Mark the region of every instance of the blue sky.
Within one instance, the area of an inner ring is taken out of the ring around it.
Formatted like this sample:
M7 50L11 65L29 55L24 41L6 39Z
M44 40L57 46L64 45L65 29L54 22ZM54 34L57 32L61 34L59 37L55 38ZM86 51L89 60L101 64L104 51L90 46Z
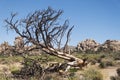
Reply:
M106 40L108 39L115 40L120 40L120 0L0 0L0 44L4 42L4 41L8 41L11 44L13 44L14 39L16 35L15 33L11 31L11 32L8 33L6 32L4 27L2 26L5 26L4 19L7 19L5 18L10 17L10 13L13 12L17 12L19 17L22 18L22 17L24 18L27 14L36 10L42 9L46 9L49 5L50 6L54 9L59 10L57 9L62 9L64 12L60 19L62 21L68 19L69 19L70 23L70 26L74 25L75 26L72 32L70 43L70 45L77 45L77 43L83 40L88 38L93 39L100 43L102 43Z

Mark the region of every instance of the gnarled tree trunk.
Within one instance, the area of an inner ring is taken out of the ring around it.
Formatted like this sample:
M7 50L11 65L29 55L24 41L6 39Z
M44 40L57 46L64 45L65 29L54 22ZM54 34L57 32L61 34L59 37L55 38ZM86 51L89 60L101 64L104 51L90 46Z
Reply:
M29 14L25 19L17 20L15 22L14 17L17 15L15 14L11 14L11 18L10 19L6 19L5 22L7 23L6 27L8 28L6 29L13 30L23 38L24 38L25 41L24 42L25 44L30 43L36 45L36 48L42 49L44 51L48 54L59 57L60 58L67 60L71 62L73 62L73 64L70 63L69 65L73 66L76 65L74 66L79 66L83 64L84 62L83 60L76 57L72 55L66 53L65 50L66 52L66 47L67 47L70 36L71 30L72 32L73 27L72 27L68 29L69 25L69 23L67 19L63 24L63 25L58 24L59 17L62 13L64 11L60 10L56 11L52 9L49 6L48 9L40 11L39 10L34 12L34 13ZM66 34L66 41L64 46L63 45L63 50L62 52L59 50L62 42L63 40L64 42L63 38Z

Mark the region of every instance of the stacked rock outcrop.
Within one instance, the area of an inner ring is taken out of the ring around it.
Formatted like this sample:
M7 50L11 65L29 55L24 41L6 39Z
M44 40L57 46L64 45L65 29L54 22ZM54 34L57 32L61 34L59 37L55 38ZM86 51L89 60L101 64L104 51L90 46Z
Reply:
M86 39L85 41L80 42L77 46L77 50L80 51L84 51L82 52L89 50L93 51L97 51L99 46L101 45L94 40L90 39Z
M97 43L95 40L89 39L84 40L86 41L81 41L77 46L77 50L80 51L84 52L89 51L94 51L94 52L98 51L99 53L99 51L108 52L116 52L120 51L120 41L116 40L107 40L102 44Z

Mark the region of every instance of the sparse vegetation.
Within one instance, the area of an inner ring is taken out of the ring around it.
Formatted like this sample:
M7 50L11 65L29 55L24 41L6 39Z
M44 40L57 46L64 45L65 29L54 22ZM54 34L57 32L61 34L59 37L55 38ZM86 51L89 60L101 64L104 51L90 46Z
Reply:
M99 67L101 68L105 68L109 66L114 66L114 61L110 61L112 60L108 61L101 61Z
M111 57L113 57L115 61L116 60L120 60L120 52L115 52L111 54Z
M111 76L110 79L113 80L120 80L120 77L118 76Z
M98 71L92 68L89 69L85 71L84 70L83 76L84 74L83 80L103 80L103 78L102 74Z
M12 70L12 74L16 77L22 77L24 79L28 79L32 77L35 77L39 79L41 77L43 73L43 69L39 63L39 62L33 59L27 58L25 58L24 61L23 65L25 65L20 69L22 70L17 71L19 70L13 71Z
M117 74L116 76L111 76L110 79L113 80L120 80L120 68L119 68L116 70Z
M94 60L96 64L97 63L101 62L100 63L101 67L104 68L108 66L115 66L114 63L115 65L115 61L114 58L110 58L111 56L111 54L107 55L109 54L84 54L80 53L82 54L76 54L75 56L82 58L88 58L88 62L89 60L90 62ZM20 56L10 56L12 57L5 56L1 57L3 56L0 57L0 62L4 65L6 65L10 67L6 69L8 70L6 71L9 71L13 73L13 74L20 73L20 71L22 67L20 67L9 65L12 64L16 63L20 63L24 62L24 58L23 57L19 55ZM25 55L33 61L28 61L26 65L27 66L26 69L23 70L26 70L34 67L36 66L32 66L34 65L29 63L34 62L34 60L38 60L41 65L41 67L46 67L46 63L47 64L46 62L54 62L58 61L59 62L64 62L64 60L54 56L46 55L48 54L42 54L44 55L35 56L37 55L33 56L29 56ZM49 75L46 73L44 77L44 79L48 80L47 79L49 78L50 79L56 80L56 78L55 76L58 76L60 77L57 77L57 80L62 79L62 80L66 79L71 80L77 79L76 80L80 78L77 75L76 77L76 73L78 73L80 71L80 72L84 72L84 70L81 70L83 71L74 68L72 68L69 70L69 74L68 75L67 73L65 78L58 73L60 72L54 73L53 73L50 75ZM16 79L18 78L14 78L9 75L4 74L0 74L5 76L1 77L1 80L6 80L8 78L12 80ZM113 80L119 80L119 77L117 76L115 76L110 78ZM38 76L37 79L35 76L31 76L29 79L37 80ZM92 71L91 71L92 74L96 72ZM119 69L117 70L118 72L119 74ZM3 71L2 69L1 73ZM26 75L28 73L27 71ZM101 59L100 61L98 60ZM89 75L92 76L94 75ZM30 71L29 69L28 71ZM88 73L87 71L86 73ZM25 66L24 67L25 69ZM73 74L75 75L72 75Z

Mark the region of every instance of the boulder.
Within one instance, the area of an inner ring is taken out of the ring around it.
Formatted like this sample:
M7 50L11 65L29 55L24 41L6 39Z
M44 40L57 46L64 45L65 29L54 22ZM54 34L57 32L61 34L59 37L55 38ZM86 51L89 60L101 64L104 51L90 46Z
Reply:
M120 41L114 40L106 40L102 45L101 43L100 49L104 51L106 51L115 52L120 51Z
M86 39L85 41L80 42L77 46L77 50L80 51L84 52L89 50L92 51L97 51L98 50L98 46L101 45L94 40L90 39Z
M86 51L91 52L89 51L96 52L116 52L120 51L120 41L116 40L107 40L102 44L97 43L95 40L90 39L86 39L86 40L80 42L77 46L77 51L88 52Z
M16 49L18 49L18 50L23 48L24 46L24 41L22 37L18 36L19 37L15 37L14 46L15 44Z

